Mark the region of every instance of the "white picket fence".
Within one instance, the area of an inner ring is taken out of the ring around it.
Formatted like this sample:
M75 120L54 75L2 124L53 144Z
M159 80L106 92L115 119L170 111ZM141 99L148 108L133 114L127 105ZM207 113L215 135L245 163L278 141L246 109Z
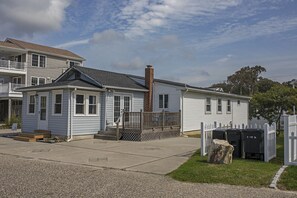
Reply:
M218 128L247 129L263 129L264 131L264 161L267 162L276 157L276 124L274 123L270 125L266 123L264 126L260 125L248 125L250 126L244 125L231 125L229 124L225 125L219 124L219 127L217 127L217 123L211 124L206 124L202 122L201 125L201 156L203 156L207 155L208 151L209 148L212 142L212 131Z
M295 115L289 116L285 115L284 118L284 161L285 165L297 165L297 116Z

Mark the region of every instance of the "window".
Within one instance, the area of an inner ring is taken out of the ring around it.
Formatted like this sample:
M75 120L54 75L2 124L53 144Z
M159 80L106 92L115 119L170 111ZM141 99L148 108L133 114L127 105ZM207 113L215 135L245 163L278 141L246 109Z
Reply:
M89 98L89 114L97 114L97 109L96 96L94 96L90 95Z
M21 80L22 81L21 77L13 77L12 79L12 83L17 84L21 84Z
M81 63L76 61L69 61L69 65L70 67L77 66L81 66Z
M211 98L206 98L206 111L207 113L211 113Z
M31 77L31 85L33 86L38 85L42 85L46 83L46 79L42 77Z
M39 56L35 54L32 54L32 66L38 67L38 61L39 63L38 59L39 61Z
M229 100L227 100L227 113L230 113L231 111L231 101Z
M121 111L120 108L121 108L120 101L120 96L114 96L114 122L116 122L120 116Z
M35 112L35 95L29 95L29 104L28 113L30 114L34 114Z
M238 99L237 104L240 105L241 101L239 100Z
M36 77L31 77L31 85L33 86L38 85L38 78Z
M62 94L58 93L60 94L54 94L54 102L55 100L54 107L54 114L62 114Z
M45 80L46 82L45 78L39 78L39 85L41 85L45 84Z
M39 67L45 67L45 63L46 59L45 56L40 55L39 58Z
M222 113L222 100L220 99L218 99L217 103L218 101L217 106L218 104L217 108L217 112L219 113Z
M45 67L46 65L46 56L42 55L34 54L32 54L32 66L37 67Z
M169 98L168 94L160 94L159 97L159 108L168 108Z
M84 95L76 95L76 114L84 114L84 106L85 108L84 99Z

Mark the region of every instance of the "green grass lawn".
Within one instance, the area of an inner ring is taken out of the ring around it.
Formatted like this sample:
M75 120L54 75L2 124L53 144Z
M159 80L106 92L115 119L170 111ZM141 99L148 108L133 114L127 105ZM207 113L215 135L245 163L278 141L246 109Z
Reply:
M263 162L254 160L238 159L234 159L232 164L228 165L223 165L213 164L207 163L207 157L201 157L199 149L187 162L182 165L176 170L169 174L169 176L177 180L181 181L203 183L220 183L234 185L239 185L257 187L267 187L272 180L275 174L283 164L283 136L282 134L277 137L277 157L268 163Z
M286 168L284 173L283 173L279 182L278 185L279 188L285 190L292 190L297 191L297 166L291 166L287 168Z

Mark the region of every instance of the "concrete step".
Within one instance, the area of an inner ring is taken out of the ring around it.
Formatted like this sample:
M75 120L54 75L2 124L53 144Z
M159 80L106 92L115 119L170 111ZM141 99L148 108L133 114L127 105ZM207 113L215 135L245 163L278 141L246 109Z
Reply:
M109 134L103 133L105 134L99 133L101 134L95 134L94 137L95 139L110 140L115 140L116 142L117 138L116 140L116 135Z
M17 136L12 139L19 141L32 142L36 142L36 139L35 138L25 137L19 136Z

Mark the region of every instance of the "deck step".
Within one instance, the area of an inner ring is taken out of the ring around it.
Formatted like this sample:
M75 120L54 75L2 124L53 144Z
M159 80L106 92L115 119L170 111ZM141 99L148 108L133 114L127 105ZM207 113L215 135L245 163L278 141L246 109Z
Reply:
M110 140L117 140L116 137L116 135L106 134L95 134L94 137L95 139Z
M41 139L49 137L48 136L48 134L34 133L20 133L19 136L24 137L32 138L37 139Z
M12 139L19 141L32 142L36 142L36 139L35 138L25 137L19 136L17 136Z

